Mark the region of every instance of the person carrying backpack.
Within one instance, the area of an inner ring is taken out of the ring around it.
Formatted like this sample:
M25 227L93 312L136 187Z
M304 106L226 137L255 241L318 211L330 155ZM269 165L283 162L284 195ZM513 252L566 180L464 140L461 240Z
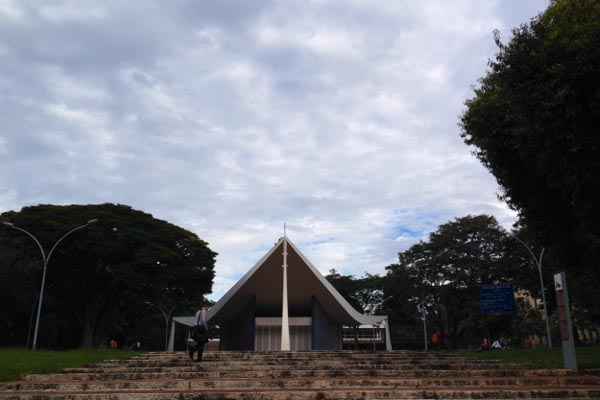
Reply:
M202 307L196 314L194 327L192 327L191 332L191 336L188 340L188 350L189 356L192 361L194 360L194 353L198 352L196 362L200 362L202 359L203 351L205 346L208 341L207 307Z

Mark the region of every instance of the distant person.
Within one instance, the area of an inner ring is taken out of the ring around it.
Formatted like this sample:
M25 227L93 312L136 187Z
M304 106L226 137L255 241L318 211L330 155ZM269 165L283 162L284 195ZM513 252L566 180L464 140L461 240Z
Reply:
M491 346L491 349L494 350L502 350L503 347L498 339L494 340Z
M196 361L200 362L202 359L204 348L208 340L207 307L202 307L196 314L195 320L195 324L191 331L191 336L188 340L188 350L189 356L192 361L194 360L194 353L198 352Z
M439 346L441 342L441 338L440 334L436 331L432 334L431 342L434 349L438 347L440 347Z
M482 340L482 342L480 348L481 351L489 351L491 347L490 341L487 337Z
M448 334L444 331L442 331L440 335L441 339L441 346L445 349L449 348L448 347Z
M130 350L139 351L141 350L141 342L138 340L137 340L130 346Z

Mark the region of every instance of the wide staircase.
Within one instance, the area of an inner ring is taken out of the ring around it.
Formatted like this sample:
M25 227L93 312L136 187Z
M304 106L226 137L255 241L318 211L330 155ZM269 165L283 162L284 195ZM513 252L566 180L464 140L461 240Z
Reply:
M475 360L451 353L430 353L401 351L376 353L342 351L334 352L249 353L239 352L207 352L202 363L193 363L182 353L148 353L126 360L104 362L80 368L65 369L62 373L43 375L28 375L22 381L0 384L0 399L95 399L99 400L144 399L273 399L281 400L330 399L447 399L600 398L600 371L589 371L577 374L566 370L537 370L500 362Z

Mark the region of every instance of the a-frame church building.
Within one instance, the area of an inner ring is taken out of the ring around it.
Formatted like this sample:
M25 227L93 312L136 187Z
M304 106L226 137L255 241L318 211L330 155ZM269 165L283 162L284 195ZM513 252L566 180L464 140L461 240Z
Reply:
M342 349L342 327L372 326L385 333L385 349L391 350L390 332L387 317L382 315L367 315L357 312L320 273L290 240L285 235L215 304L208 311L209 324L219 325L221 350L253 351L288 351L337 350ZM195 322L193 317L175 317L172 325L169 346L170 350L174 348L175 330L176 325L190 326Z

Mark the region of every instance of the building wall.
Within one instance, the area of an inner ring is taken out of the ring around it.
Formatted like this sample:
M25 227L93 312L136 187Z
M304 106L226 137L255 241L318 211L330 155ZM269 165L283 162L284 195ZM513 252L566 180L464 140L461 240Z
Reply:
M247 306L243 309L233 318L223 323L221 337L221 350L244 351L253 351L255 342L255 316L256 302L254 297L248 301Z
M256 325L255 348L256 351L281 351L281 325L273 326L264 326ZM312 334L310 325L304 326L298 326L290 325L290 345L291 351L309 351L313 348L311 346Z
M341 326L331 319L325 312L317 300L313 296L312 301L312 350L336 350L341 348Z

